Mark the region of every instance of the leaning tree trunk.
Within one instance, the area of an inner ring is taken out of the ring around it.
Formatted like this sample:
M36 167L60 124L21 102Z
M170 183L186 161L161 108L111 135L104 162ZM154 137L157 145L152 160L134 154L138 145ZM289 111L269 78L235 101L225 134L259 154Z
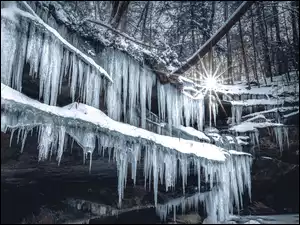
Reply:
M241 46L242 53L244 66L246 78L247 78L248 88L249 89L251 89L250 82L248 67L247 63L245 50L244 45L243 37L242 28L241 22L240 19L238 23L239 27L239 32L240 36Z
M205 43L194 55L186 61L186 63L176 70L171 73L174 74L182 74L190 68L199 62L199 58L200 59L209 52L212 47L216 45L221 38L225 36L227 32L231 29L231 27L235 25L236 22L240 19L242 15L244 15L254 2L255 1L244 1L235 11L233 14L217 32L210 38Z

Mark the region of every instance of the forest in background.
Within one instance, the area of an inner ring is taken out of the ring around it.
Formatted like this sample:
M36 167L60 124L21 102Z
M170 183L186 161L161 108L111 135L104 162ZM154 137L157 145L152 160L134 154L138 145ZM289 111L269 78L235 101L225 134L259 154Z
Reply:
M167 55L172 62L175 68L183 64L217 31L243 2L237 1L162 1L87 1L83 2L79 1L60 2L65 11L70 12L76 21L81 21L81 26L85 26L87 22L104 31L106 35L124 34L136 43L159 55ZM226 83L231 83L244 77L250 82L255 81L259 83L261 79L266 81L265 77L270 77L291 72L299 68L299 1L268 1L264 2L254 2L251 7L226 33L206 56L206 67L210 66L214 72L217 64L223 64L227 70L224 74ZM188 76L196 78L195 72L191 71ZM194 69L202 71L201 63Z

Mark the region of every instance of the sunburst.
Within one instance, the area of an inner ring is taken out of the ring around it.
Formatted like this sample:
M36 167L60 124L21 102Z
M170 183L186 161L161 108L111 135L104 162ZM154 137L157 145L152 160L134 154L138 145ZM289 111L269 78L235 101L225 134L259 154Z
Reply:
M214 107L213 103L214 104L216 104L212 101L212 97L213 95L215 100L216 99L219 104L226 115L228 115L227 114L219 97L217 93L217 92L223 88L221 88L223 85L224 81L228 80L228 78L224 78L223 76L228 70L228 68L221 72L219 71L221 67L222 64L220 62L214 71L211 69L208 71L203 62L200 58L200 62L203 69L204 73L200 73L200 71L196 71L196 73L200 79L198 80L197 81L198 85L201 89L202 92L204 96L208 95L209 99L209 125L211 128L212 120L212 107ZM226 93L222 93L224 94L228 97L230 98Z

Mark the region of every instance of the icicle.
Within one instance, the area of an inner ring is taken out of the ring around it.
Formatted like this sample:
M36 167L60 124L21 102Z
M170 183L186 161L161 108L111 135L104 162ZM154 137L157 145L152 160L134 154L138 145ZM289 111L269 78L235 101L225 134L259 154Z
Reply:
M17 25L16 22L4 17L3 19L2 16L2 12L1 14L1 82L6 85L11 86L12 78L12 70L14 66L14 60L17 49L18 41L17 39L18 35Z
M47 82L50 76L48 76L49 69L50 65L49 58L50 52L49 35L45 34L43 43L40 66L39 72L40 74L39 98L44 97L44 103L49 104L49 101L46 101L47 97L50 93L50 82ZM49 88L46 87L49 86Z
M89 164L89 174L91 174L92 160L92 153L93 152L89 151L89 157L90 155Z
M289 127L284 126L283 129L286 140L288 150L289 148L289 143L290 145L289 141L288 128Z
M156 83L156 75L148 70L147 71L146 75L147 79L146 77L147 80L146 85L147 83L146 88L147 97L148 107L148 108L151 113L151 106L152 100L151 102L152 92L152 88Z
M155 206L157 206L157 200L158 184L158 176L159 170L158 165L157 152L156 145L153 145L152 151L153 151L152 159L153 161L153 182L154 198Z
M187 158L188 157L184 156L180 159L181 171L182 176L182 180L183 196L185 193L185 187L187 183L187 169L188 171L187 164Z
M144 68L141 68L140 79L140 97L141 115L141 127L145 129L146 127L146 95L147 87L146 72Z
M18 129L17 138L17 145L19 142L20 136L23 129L21 128Z
M161 121L165 121L166 115L166 95L164 85L160 84L160 82L158 82L157 85L158 100L158 104L159 118Z
M131 150L132 155L132 159L131 163L132 167L131 172L132 170L132 178L135 186L136 182L136 178L137 166L137 162L140 152L140 145L136 143L134 145L133 143L132 152Z
M127 122L127 102L128 88L128 62L129 64L128 56L125 55L123 58L123 63L122 67L123 77L122 75L123 81L123 106L124 122Z
M47 124L45 125L44 125L40 128L39 141L38 150L39 148L39 154L38 159L39 161L47 159L48 157L52 142L54 141L54 133L53 128L51 125Z
M84 70L83 72L84 64L80 59L78 62L78 84L79 92L79 96L83 96L83 78Z
M19 32L18 44L19 46L17 49L15 57L16 57L14 61L15 61L15 65L13 66L12 87L18 91L19 91L21 92L22 88L22 81L23 69L25 61L26 56L27 40L28 25L27 22L23 21L20 21L20 26L22 30L22 32ZM2 41L1 43L1 48L2 46Z
M76 56L75 53L72 53L72 63L71 67L73 72L68 75L71 76L71 86L70 90L73 103L75 100L75 96L77 84L78 74L77 68L78 64L78 61ZM90 91L92 91L91 89Z
M58 144L57 157L58 165L60 165L61 159L63 152L64 145L65 141L65 129L66 131L65 127L61 126L58 133L58 139L59 137Z
M126 173L127 175L127 168L128 158L127 151L124 151L124 149L115 149L116 157L117 166L118 178L118 190L119 200L118 204L120 208L121 207L121 203L124 196L124 189L127 178Z
M186 127L189 127L190 125L191 118L193 115L193 108L192 99L184 95L182 96L183 100L183 108L185 120Z
M273 127L277 143L278 143L280 152L282 153L283 149L283 136L282 127L280 126L275 126Z
M106 65L108 69L109 73L113 75L114 83L110 84L107 89L106 98L108 116L115 120L120 121L122 109L121 92L122 94L122 79L123 73L122 68L123 64L120 65L120 61L122 62L123 57L124 57L120 52L112 50L111 50L107 52L110 56L110 57Z
M134 118L134 113L137 102L139 92L140 72L140 67L134 60L130 58L129 63L129 79L128 77L129 83L128 87L129 95L129 119L129 123L133 125L137 126L136 122L137 122Z
M21 153L23 153L24 145L25 147L25 142L27 137L28 131L25 129L23 133L22 142Z
M11 147L13 136L15 129L12 129L11 131L10 142L9 147Z

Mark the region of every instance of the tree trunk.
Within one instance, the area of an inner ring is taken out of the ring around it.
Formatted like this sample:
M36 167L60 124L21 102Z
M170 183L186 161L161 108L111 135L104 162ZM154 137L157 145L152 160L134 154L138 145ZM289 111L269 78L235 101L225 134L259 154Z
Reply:
M118 28L118 27L120 23L121 19L127 11L128 7L130 3L130 1L112 1L112 5L111 22L111 26L114 28Z
M273 2L272 9L274 17L275 30L276 46L278 46L277 49L277 51L275 51L276 55L277 63L277 70L279 74L282 74L284 72L283 69L282 60L285 56L283 54L282 41L281 43L280 31L278 15L278 11L277 6L278 2L274 1Z
M278 47L274 40L273 29L272 25L269 29L270 31L270 43L271 43L270 45L271 47L270 51L271 55L270 53L271 60L270 58L271 62L271 67L273 70L274 74L277 74L278 72L276 65L277 61L277 59L275 60L276 56L275 58L276 50Z
M145 6L145 11L143 23L142 32L142 40L144 41L145 34L146 30L146 23L148 15L150 1L148 1Z
M135 30L133 34L134 37L136 35L136 31L137 32L141 22L143 19L147 4L149 3L147 2L144 7L142 11L138 22L135 28Z
M297 30L297 20L299 25L299 18L298 19L298 20L296 19L295 12L291 11L292 25L293 42L294 50L293 50L296 63L296 70L299 70L299 30ZM299 2L293 1L291 1L291 7L296 7L296 4L298 4L298 11L299 9ZM298 16L299 17L299 13Z
M192 34L192 49L194 53L196 50L195 36L194 29L195 27L193 22L194 16L194 2L192 1L190 1L190 10L191 18L190 27Z
M215 13L215 3L217 2L213 1L210 3L212 3L211 16L209 24L209 32L212 32L213 25Z
M226 34L227 52L227 76L226 83L228 83L233 84L232 67L232 58L231 47L230 36L230 32L229 30ZM224 1L224 16L225 22L228 18L228 2L226 1Z
M254 57L253 68L253 73L258 85L259 88L260 86L259 80L258 78L257 69L256 54L257 54L256 51L255 33L254 20L253 15L253 11L251 7L250 9L251 17L251 30L252 34L251 38L252 37L253 53Z
M208 40L206 42L192 57L187 60L185 64L184 64L179 68L175 71L172 72L172 74L181 74L188 70L191 67L198 63L199 59L200 59L213 47L211 46L215 46L218 41L223 37L240 18L251 6L254 2L255 1L244 1L235 11L233 14L217 32Z
M264 69L266 77L270 77L271 79L272 82L273 80L271 68L271 64L269 54L267 36L265 31L264 21L262 15L262 8L261 4L258 4L257 9L257 13L259 17L259 32L261 36L263 50L264 60Z
M247 78L248 87L249 91L251 89L250 82L248 67L247 63L245 50L244 45L242 30L241 22L240 19L238 23L239 27L239 32L240 36L241 44L242 53L244 66L246 78Z

